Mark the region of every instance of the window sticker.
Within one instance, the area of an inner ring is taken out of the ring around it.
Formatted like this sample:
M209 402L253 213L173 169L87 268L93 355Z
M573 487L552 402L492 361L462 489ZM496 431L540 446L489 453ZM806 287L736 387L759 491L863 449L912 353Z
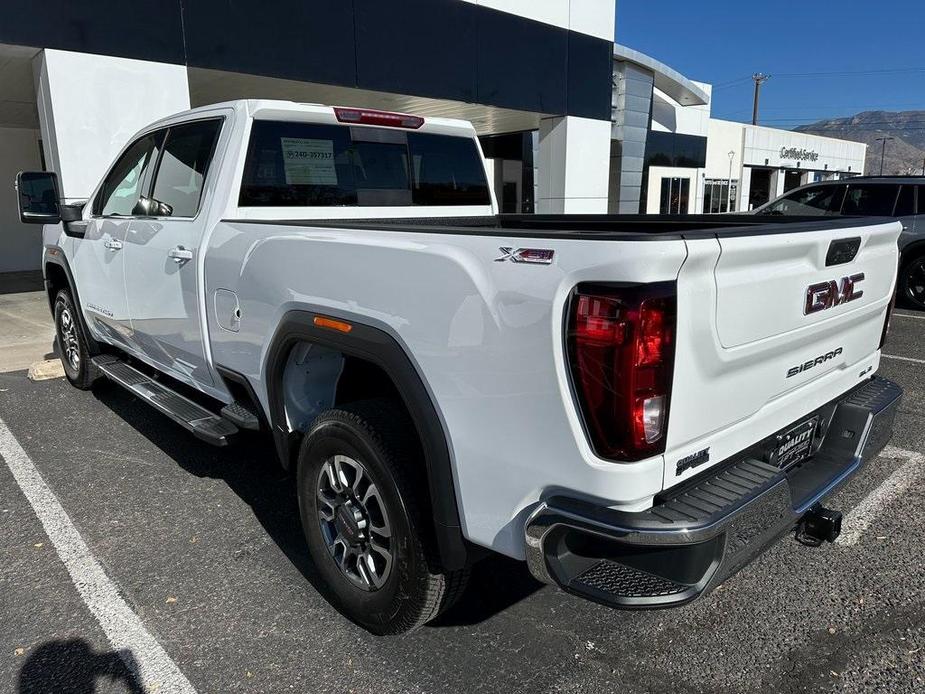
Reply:
M333 140L280 137L286 183L290 185L338 185L333 150Z

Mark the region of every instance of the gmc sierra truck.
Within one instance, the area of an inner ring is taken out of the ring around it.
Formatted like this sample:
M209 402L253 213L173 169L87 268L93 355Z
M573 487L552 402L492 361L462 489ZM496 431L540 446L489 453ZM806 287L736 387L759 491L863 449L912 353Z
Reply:
M467 122L362 109L245 99L196 109L156 122L131 139L86 203L61 203L54 172L23 172L17 182L22 221L44 224L44 273L66 377L84 390L101 377L121 385L204 441L228 446L252 429L268 436L267 462L292 470L308 552L341 613L375 633L402 633L432 620L460 594L472 564L491 550L526 562L536 579L618 609L684 605L711 590L789 531L812 545L836 537L841 515L820 504L886 445L901 394L900 387L876 375L894 293L901 224L890 220L710 216L498 215L478 138Z

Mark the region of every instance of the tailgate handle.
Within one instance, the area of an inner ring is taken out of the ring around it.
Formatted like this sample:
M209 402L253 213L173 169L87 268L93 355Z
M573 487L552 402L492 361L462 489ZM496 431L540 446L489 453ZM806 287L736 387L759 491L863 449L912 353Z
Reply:
M843 264L851 262L856 256L860 247L861 241L861 237L855 237L851 238L833 240L830 244L826 258L826 267Z

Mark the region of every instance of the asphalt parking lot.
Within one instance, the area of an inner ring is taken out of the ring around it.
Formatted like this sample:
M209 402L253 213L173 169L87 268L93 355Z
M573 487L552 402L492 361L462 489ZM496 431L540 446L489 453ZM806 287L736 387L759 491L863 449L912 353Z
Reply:
M342 618L319 594L298 525L293 489L258 438L224 451L199 442L113 385L102 383L92 392L77 392L61 378L32 383L21 370L0 374L0 446L5 461L0 474L0 689L13 692L256 692L685 692L925 692L925 338L925 315L902 311L894 320L880 373L900 382L906 392L891 448L862 472L827 505L847 513L842 543L811 549L787 538L713 594L685 608L656 612L614 612L536 584L521 564L499 558L480 563L464 600L438 623L402 638L374 638ZM148 656L172 666L139 683L131 663ZM101 581L115 590L101 595Z

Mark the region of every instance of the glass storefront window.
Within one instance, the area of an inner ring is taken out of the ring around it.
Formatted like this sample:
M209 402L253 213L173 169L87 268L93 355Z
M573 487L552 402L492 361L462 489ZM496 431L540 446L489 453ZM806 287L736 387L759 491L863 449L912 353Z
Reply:
M737 211L738 179L706 179L704 183L704 192L703 213L717 213L732 212Z
M661 178L660 201L660 214L687 214L689 210L690 184L690 178L672 177Z

